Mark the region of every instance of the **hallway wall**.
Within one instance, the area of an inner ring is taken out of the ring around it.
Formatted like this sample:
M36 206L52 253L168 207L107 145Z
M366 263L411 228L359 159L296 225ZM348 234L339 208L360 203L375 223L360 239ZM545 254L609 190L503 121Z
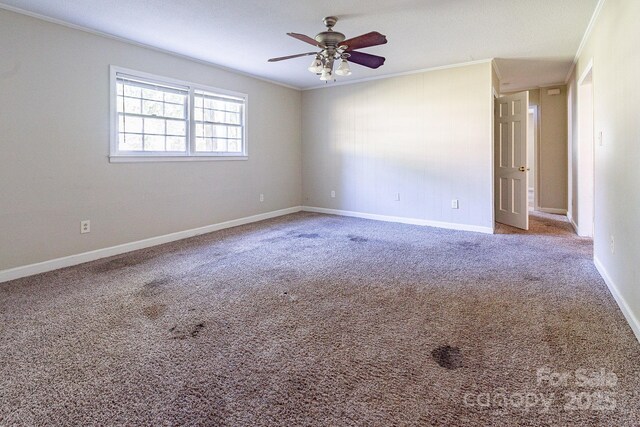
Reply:
M594 129L596 137L595 152L595 221L594 254L595 262L640 340L640 226L638 225L640 216L640 169L637 164L640 157L640 121L638 115L640 60L637 49L640 44L640 33L637 29L637 23L640 17L640 2L636 0L610 0L605 3L579 56L575 69L569 80L572 147L576 149L578 141L578 81L592 60L593 70ZM602 146L597 142L599 131L603 134ZM582 176L578 170L576 176Z

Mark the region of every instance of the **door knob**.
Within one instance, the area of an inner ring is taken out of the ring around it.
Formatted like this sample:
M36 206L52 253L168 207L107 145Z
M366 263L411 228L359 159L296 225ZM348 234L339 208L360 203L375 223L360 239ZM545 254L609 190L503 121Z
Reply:
M531 170L530 169L530 168L523 166L522 165L519 169L519 171L523 172Z

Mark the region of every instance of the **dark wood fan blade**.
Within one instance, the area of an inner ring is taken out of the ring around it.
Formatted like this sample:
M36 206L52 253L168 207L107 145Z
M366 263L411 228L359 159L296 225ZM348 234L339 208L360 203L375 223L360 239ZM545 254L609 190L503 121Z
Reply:
M315 39L312 38L303 34L293 33L287 33L287 35L307 43L311 44L311 45L320 47Z
M269 59L268 62L275 62L294 58L312 55L316 55L319 53L315 52L307 52L309 53L305 53L287 56L274 58Z
M379 45L388 43L387 42L386 36L375 31L363 35L346 40L340 43L341 46L344 45L348 46L347 52L358 49Z
M356 51L351 51L349 56L348 61L354 63L375 69L379 67L384 64L386 58L379 56L373 55Z

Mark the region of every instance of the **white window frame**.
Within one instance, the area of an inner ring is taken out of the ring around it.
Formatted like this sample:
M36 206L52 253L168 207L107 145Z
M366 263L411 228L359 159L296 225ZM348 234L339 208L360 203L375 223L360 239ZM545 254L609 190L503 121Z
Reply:
M111 65L110 72L110 150L109 160L111 163L132 162L200 161L241 160L248 160L248 95L246 94L195 83L184 81ZM187 149L186 153L166 152L119 152L117 96L117 74L123 74L153 83L184 87L188 92L186 121L187 125ZM242 119L242 153L229 153L223 152L215 153L195 151L195 125L194 112L195 106L194 97L195 91L206 91L217 95L228 96L244 100Z

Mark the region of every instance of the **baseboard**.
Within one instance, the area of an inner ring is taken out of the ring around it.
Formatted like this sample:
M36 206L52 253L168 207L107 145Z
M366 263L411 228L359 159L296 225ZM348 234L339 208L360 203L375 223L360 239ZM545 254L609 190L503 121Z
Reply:
M568 214L566 209L548 208L544 208L540 207L536 210L546 213L564 215Z
M301 206L292 207L210 225L155 237L82 253L33 264L2 270L0 272L0 283L79 264L116 255L175 241L224 229L247 224L281 216L301 211Z
M495 230L491 227L484 227L480 226L445 222L419 219L413 218L382 215L351 211L340 210L307 206L303 206L301 210L305 211L328 214L368 219L382 221L434 227L448 229L483 233L488 234L493 234Z
M633 331L638 341L640 342L640 321L633 312L619 291L618 288L602 264L597 257L594 257L594 263L598 271L607 285L610 291L631 328Z
M578 227L574 220L571 213L569 212L567 212L567 217L574 230L576 234L580 234L578 232Z

